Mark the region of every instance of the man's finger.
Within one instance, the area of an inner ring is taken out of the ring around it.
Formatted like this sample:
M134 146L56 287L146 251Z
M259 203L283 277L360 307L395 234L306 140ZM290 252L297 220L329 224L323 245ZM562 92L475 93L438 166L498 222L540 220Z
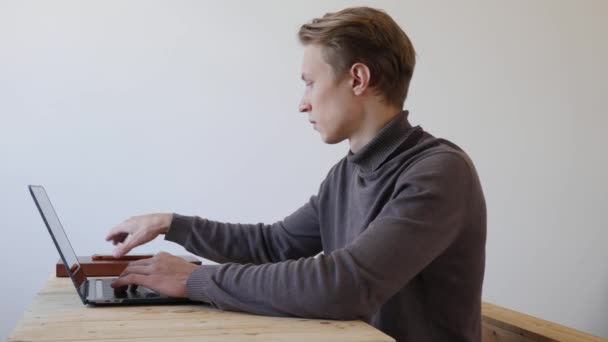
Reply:
M129 233L124 232L120 232L115 234L109 235L106 237L106 241L112 241L115 243L124 242L127 237L128 237Z
M150 265L154 263L154 259L153 261L152 258L145 258L143 259L135 260L128 263L128 266L132 266L130 265L137 266L143 266Z
M106 237L106 241L108 241L113 238L117 235L122 234L129 234L124 230L126 230L124 226L125 226L124 222L123 222L112 228L108 233Z
M128 253L131 249L135 247L134 240L130 239L121 246L118 247L114 250L113 255L115 258L119 258L123 256Z
M163 257L172 256L172 255L166 252L162 251L160 252L159 252L155 255L158 257Z
M150 257L146 259L142 259L130 262L120 275L120 277L124 276L131 273L135 273L148 275L153 272L153 270L151 266L153 262ZM147 270L142 268L147 267Z
M149 275L153 272L151 266L147 265L129 265L129 266L125 268L123 272L121 273L120 277L126 276L132 274Z
M149 277L145 275L132 273L125 276L121 276L111 283L111 287L114 288L119 288L134 284L135 285L140 285L145 287L149 287L147 285L147 277Z
M113 256L116 258L120 258L126 254L130 251L130 247L129 249L128 246L122 245L124 246L117 247L113 252Z

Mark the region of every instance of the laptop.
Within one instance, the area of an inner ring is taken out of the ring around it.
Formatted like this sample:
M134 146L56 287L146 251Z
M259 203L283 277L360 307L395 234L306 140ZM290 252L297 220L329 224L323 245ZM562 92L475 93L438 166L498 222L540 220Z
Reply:
M162 295L150 289L140 286L128 288L129 290L116 293L110 285L115 278L96 278L87 276L83 270L65 233L57 215L44 188L37 185L28 185L29 190L56 247L70 277L83 303L83 304L104 305L163 304L185 304L193 302L186 298L175 298Z

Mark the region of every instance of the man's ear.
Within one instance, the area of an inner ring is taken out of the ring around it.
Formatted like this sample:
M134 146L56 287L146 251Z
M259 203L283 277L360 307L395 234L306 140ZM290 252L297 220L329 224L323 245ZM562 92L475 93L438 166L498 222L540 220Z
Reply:
M354 94L358 96L364 93L369 86L370 78L371 76L369 68L365 64L361 63L356 63L351 66L351 68L349 72L351 77L351 84Z

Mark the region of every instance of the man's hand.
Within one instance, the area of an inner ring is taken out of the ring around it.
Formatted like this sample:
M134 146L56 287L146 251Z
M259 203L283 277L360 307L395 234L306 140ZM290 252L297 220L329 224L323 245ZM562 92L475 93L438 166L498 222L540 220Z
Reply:
M165 295L172 297L187 297L186 288L187 281L192 272L200 266L188 262L183 259L164 252L160 252L152 258L139 260L130 263L117 280L114 281L111 286L116 289L125 289L129 285L140 285Z
M167 232L172 222L173 214L147 214L149 215L136 216L129 218L112 229L106 237L106 241L112 241L114 245L122 243L113 253L114 257L119 258L127 254L131 249L144 244L154 239L159 235Z

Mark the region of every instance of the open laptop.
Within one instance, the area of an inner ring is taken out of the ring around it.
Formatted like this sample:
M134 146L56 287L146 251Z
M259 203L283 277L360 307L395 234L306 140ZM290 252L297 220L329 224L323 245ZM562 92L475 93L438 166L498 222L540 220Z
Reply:
M69 275L81 299L84 304L105 305L159 304L169 304L192 303L191 301L185 298L178 298L168 297L141 286L129 290L116 293L110 285L115 278L99 278L87 277L82 268L66 235L54 209L43 187L35 185L28 185L29 190L47 228L52 238Z

